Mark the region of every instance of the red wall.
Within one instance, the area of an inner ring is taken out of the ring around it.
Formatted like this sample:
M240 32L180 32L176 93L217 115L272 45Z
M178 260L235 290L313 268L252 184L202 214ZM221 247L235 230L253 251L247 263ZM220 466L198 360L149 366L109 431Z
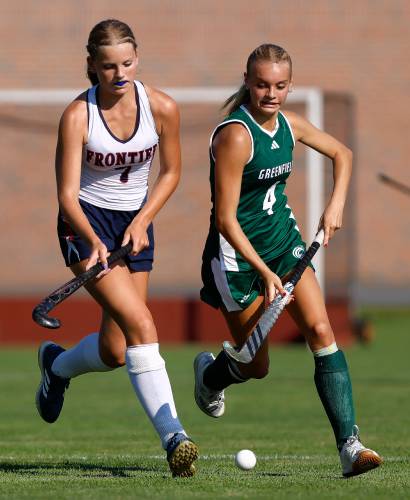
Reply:
M93 301L86 298L71 298L52 311L52 315L59 318L62 324L61 328L56 331L45 329L34 323L31 317L32 310L39 301L34 298L1 298L0 303L0 345L35 344L47 339L59 340L65 344L75 343L86 334L98 330L100 317L99 308ZM231 338L220 312L199 301L180 298L169 299L162 298L150 300L149 306L155 320L161 342L179 343L184 342L191 342L218 343ZM339 344L347 345L352 339L352 325L349 319L347 303L339 302L328 303L328 312ZM302 340L298 330L286 312L281 317L270 338L271 342L296 342Z

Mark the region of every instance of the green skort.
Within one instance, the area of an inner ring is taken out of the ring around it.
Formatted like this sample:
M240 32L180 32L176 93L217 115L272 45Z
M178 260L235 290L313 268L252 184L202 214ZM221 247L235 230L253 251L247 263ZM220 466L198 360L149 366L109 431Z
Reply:
M256 271L252 269L248 271L226 271L221 268L221 264L218 258L207 259L205 252L202 267L202 279L204 285L200 292L201 299L212 307L219 308L224 305L228 312L244 310L259 296L264 294L264 284L262 279ZM291 242L289 251L266 263L271 270L277 275L282 278L293 269L306 250L306 246L300 236L297 232L297 237ZM311 263L310 268L314 269Z

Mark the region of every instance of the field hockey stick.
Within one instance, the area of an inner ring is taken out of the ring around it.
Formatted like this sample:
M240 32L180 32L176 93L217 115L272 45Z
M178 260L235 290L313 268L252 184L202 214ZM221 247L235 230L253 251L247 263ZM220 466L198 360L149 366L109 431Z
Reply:
M86 271L75 277L54 291L45 298L33 309L32 316L33 320L39 325L46 328L55 329L60 328L60 321L56 318L49 317L48 313L59 304L65 300L77 290L86 284L104 270L103 264L99 262ZM131 240L128 244L113 252L108 256L107 260L108 266L130 253L132 249L132 243Z
M237 349L228 341L223 342L223 348L227 355L238 362L247 364L251 362L287 304L294 289L311 260L322 244L324 239L324 231L322 228L317 234L315 239L309 248L298 262L293 271L290 278L283 287L287 293L284 297L279 293L272 302L268 306L260 318L256 326L250 336L242 347L243 348Z
M407 195L410 195L410 187L388 176L383 173L379 173L378 176L380 181L384 182L385 183Z

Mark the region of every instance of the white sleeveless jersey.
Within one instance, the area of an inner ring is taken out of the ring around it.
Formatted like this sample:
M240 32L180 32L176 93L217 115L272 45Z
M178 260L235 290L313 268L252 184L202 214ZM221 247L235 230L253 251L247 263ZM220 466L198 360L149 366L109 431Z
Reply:
M88 142L83 147L81 176L79 198L91 204L104 208L116 210L135 210L140 208L146 200L148 189L148 176L158 142L159 137L157 133L148 98L142 82L135 81L135 94L138 105L136 121L134 130L130 138L126 140L119 139L110 131L101 111L96 90L97 86L90 88L87 93L88 119Z

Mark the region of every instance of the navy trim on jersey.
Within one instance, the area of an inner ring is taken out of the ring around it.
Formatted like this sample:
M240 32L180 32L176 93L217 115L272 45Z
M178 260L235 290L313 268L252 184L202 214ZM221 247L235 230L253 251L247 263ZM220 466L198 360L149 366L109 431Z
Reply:
M137 132L139 127L140 121L140 106L138 89L136 83L134 82L135 97L137 108L135 124L134 130L131 136L127 139L123 140L115 136L108 126L101 110L100 103L99 94L98 89L99 91L99 84L97 87L95 92L96 100L97 107L99 115L106 129L111 136L117 141L124 144L128 142L133 139Z
M152 111L150 98L148 94L147 90L143 82L141 81L138 82L143 86L147 99L148 103L148 107L147 111L148 111L152 118L152 122L154 127L154 129L158 136L159 137L160 135L157 129L156 123L154 115Z
M90 104L89 99L89 95L90 89L87 89L86 93L87 115L87 139L88 137L88 136L90 128L90 110L89 108ZM87 141L88 143L88 140Z

